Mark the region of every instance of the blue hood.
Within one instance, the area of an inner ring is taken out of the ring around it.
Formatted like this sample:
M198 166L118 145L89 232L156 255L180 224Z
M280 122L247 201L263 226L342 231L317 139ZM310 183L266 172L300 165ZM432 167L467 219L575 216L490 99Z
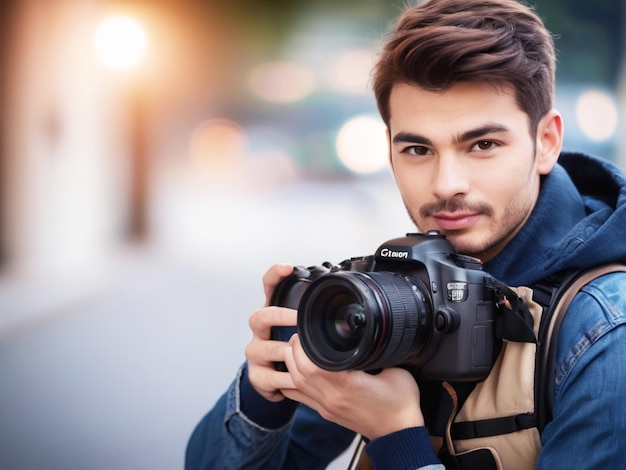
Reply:
M528 285L566 268L586 268L614 261L626 262L626 179L621 170L609 161L582 154L564 152L552 171L544 177L537 203L528 221L520 231L499 254L485 265L484 269L498 279L510 285Z

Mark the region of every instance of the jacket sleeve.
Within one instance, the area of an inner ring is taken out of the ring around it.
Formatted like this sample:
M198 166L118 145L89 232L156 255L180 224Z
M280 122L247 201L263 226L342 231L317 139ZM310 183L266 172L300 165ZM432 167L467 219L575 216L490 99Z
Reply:
M349 446L355 436L353 432L325 420L310 408L287 400L275 403L266 400L254 391L247 379L247 371L245 365L239 371L235 380L209 413L197 425L188 442L185 459L185 470L196 470L217 468L226 469L305 469L323 469Z
M626 310L620 302L619 286L613 290L599 289L592 285L584 288L584 294L578 294L570 306L559 334L555 379L554 418L546 427L541 437L543 447L538 459L538 469L577 468L582 465L586 468L619 468L623 466L626 435L623 431L626 424L626 401L624 397L624 386L626 380Z

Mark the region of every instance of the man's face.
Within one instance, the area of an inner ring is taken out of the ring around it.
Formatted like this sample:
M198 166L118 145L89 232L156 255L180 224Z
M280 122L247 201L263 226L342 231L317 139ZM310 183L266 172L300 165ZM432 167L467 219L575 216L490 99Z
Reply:
M390 115L389 131L391 164L398 185L409 214L420 231L437 230L446 235L458 252L479 257L484 263L494 257L519 230L528 218L538 197L540 176L553 166L540 163L535 154L541 151L542 141L530 137L528 116L518 108L512 89L481 83L460 83L444 92L433 92L405 84L395 84L390 97Z

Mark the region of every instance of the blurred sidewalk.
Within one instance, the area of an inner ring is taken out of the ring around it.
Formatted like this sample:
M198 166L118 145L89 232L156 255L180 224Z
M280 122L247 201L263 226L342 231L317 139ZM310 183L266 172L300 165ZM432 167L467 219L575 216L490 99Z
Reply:
M182 469L186 442L193 428L227 387L244 358L243 350L250 338L247 322L250 313L264 303L261 276L271 262L284 261L306 264L320 263L327 259L336 263L347 257L372 253L388 231L391 236L404 235L384 221L393 219L406 224L396 200L391 208L383 201L366 200L364 194L354 188L309 187L297 193L232 202L221 208L230 222L214 215L213 222L222 232L212 232L202 253L202 227L196 227L198 241L188 240L187 249L172 250L163 239L155 247L123 251L111 259L107 269L81 279L58 279L26 284L3 278L0 284L0 468L11 470L61 470L76 469L105 470ZM345 468L345 459L332 468Z
M262 298L258 281L243 277L227 282L218 272L144 253L134 253L111 271L109 282L65 307L6 329L0 340L0 468L13 470L30 469L182 469L186 440L196 423L226 387L243 358L243 347L247 340L247 316ZM37 291L33 291L33 304L39 303ZM232 306L232 299L237 299L237 310Z

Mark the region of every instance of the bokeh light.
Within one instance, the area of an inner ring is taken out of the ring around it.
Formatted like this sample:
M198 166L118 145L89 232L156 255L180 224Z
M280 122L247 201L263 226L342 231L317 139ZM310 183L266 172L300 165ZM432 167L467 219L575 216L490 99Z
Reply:
M313 93L316 87L316 80L315 75L312 70L304 65L293 62L283 61L277 61L259 65L252 71L249 80L250 89L254 95L263 100L269 102L286 104L298 102Z
M371 92L368 88L368 84L373 61L373 50L363 48L361 49L351 49L340 52L330 62L327 67L325 77L328 85L331 90L350 95L367 95Z
M362 115L351 119L342 126L337 137L336 148L339 159L349 170L361 174L369 174L378 172L387 166L388 158L388 146L386 136L386 127L380 118L369 115Z
M578 125L585 136L594 141L602 142L608 140L615 134L618 123L618 111L616 102L610 95L605 92L598 90L589 90L582 93L579 97L576 104L576 118Z
M147 35L145 30L139 22L128 16L114 16L103 20L96 29L94 36L94 47L97 57L108 67L112 69L122 70L132 68L138 65L145 56L147 48Z
M218 118L208 120L198 125L194 130L191 137L190 146L190 152L192 161L199 164L204 167L210 167L214 169L225 169L237 164L243 158L246 147L247 140L245 132L239 124L231 120Z

